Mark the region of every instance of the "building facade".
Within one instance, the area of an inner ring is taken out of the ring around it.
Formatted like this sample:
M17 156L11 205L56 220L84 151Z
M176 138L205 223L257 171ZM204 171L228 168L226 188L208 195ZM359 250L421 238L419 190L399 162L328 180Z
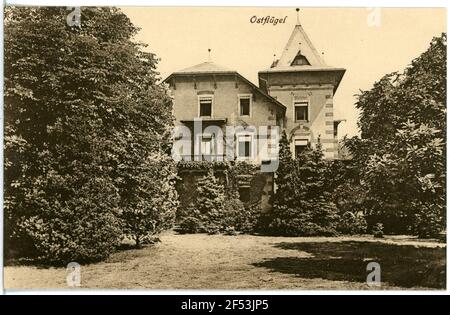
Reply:
M212 129L211 125L220 127L224 136L227 126L259 127L268 126L276 126L287 133L293 156L300 153L306 146L314 146L320 139L326 159L338 158L337 128L341 120L335 120L333 98L346 69L328 66L313 45L302 26L298 24L294 29L283 51L279 60L274 61L271 67L258 73L259 86L255 85L234 70L227 69L212 62L207 62L172 73L165 81L169 84L173 99L173 108L177 126L187 127L191 132L191 141L178 150L181 157L188 160L209 160L220 159L227 154L227 148L232 151L230 158L236 160L245 160L255 163L261 163L272 157L270 139L268 145L269 154L262 154L255 140L258 136L258 129L253 132L242 132L234 137L234 143L219 141L215 132L204 132ZM194 121L201 122L201 128L194 129Z
M186 131L183 136L176 134L174 151L179 158L185 160L205 160L210 161L226 159L236 161L246 161L257 164L270 163L275 158L278 139L281 131L285 131L288 137L293 157L309 146L314 147L320 139L326 159L338 158L337 128L340 121L334 118L333 98L346 69L328 66L314 47L301 25L297 23L283 51L279 60L274 61L270 68L258 72L259 86L255 85L234 70L227 69L209 61L172 73L165 81L169 86L173 101L173 111L176 127ZM269 195L274 190L272 173L265 183L262 199L264 204L269 207ZM226 133L228 127L236 127L240 128L230 139ZM271 130L277 130L276 138L271 134ZM264 127L268 128L269 132L262 132Z
M266 127L270 130L274 126L281 127L285 116L286 107L281 103L245 78L236 71L226 69L212 62L206 62L171 74L165 81L169 83L173 102L173 107L176 127L184 127L189 130L189 136L184 145L177 148L179 156L185 160L221 160L227 158L233 160L239 160L258 163L270 158L269 153L263 156L258 152L257 141L259 137L259 127ZM227 127L236 127L235 136L231 139L226 139ZM221 129L217 133L214 127Z

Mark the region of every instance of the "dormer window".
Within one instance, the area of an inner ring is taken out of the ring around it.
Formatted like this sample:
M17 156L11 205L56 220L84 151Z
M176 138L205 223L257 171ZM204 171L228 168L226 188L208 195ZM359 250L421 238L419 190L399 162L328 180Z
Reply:
M310 64L308 60L305 56L300 53L298 53L296 57L294 59L291 64L291 66L306 65L310 65Z
M211 96L200 96L199 99L199 117L212 117L212 111L213 101L213 97Z

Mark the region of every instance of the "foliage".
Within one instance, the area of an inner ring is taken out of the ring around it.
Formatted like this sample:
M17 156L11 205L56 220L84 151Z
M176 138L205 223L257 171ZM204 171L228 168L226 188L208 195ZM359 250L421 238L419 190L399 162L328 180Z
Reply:
M177 199L177 195L174 185L176 177L176 169L173 161L169 156L161 154L153 154L143 161L142 165L138 166L134 166L132 170L126 169L122 169L127 181L124 186L126 191L123 195L122 202L122 211L120 217L122 220L123 228L125 235L133 239L138 247L142 244L151 239L156 234L171 227L173 222L178 204Z
M367 223L365 217L365 189L359 185L358 178L358 172L354 164L351 160L333 160L327 162L326 177L328 178L326 190L330 192L333 201L336 205L340 217L337 229L339 233L346 234L362 234L366 232L367 228Z
M375 238L383 238L384 234L384 227L382 223L377 223L373 226L372 231L372 233Z
M419 209L415 213L414 223L413 227L413 231L418 235L423 238L435 238L439 237L439 233L442 228L442 222L445 222L445 213L442 205L430 203L418 203L420 204L414 205L414 209ZM444 204L444 202L441 203Z
M251 234L259 231L261 226L261 221L262 212L260 203L252 203L245 206L239 207L238 212L235 212L236 214L234 218L234 226L237 231L244 233Z
M362 213L355 213L350 211L346 211L341 215L337 226L337 230L339 233L351 235L358 234L364 234L367 230L367 223L365 218Z
M213 169L209 169L206 175L200 178L197 183L196 192L197 197L194 203L182 213L185 217L181 219L180 227L181 233L204 232L215 234L225 229L224 223L223 221L225 217L225 202L226 196L224 187L214 175Z
M230 163L227 161L186 161L182 160L177 163L178 170L207 170L211 168L215 170L225 170L230 168Z
M7 7L5 11L5 84L4 103L5 123L5 162L4 177L6 246L10 249L21 250L21 255L33 256L56 262L97 260L107 256L121 239L121 225L118 216L126 200L131 200L140 185L149 186L142 177L129 172L134 166L145 167L150 152L168 152L170 147L171 101L164 88L157 84L158 74L154 71L157 61L154 55L143 51L144 46L131 40L138 30L118 8L82 8L82 27L69 27L66 22L68 12L65 8L51 7Z
M222 229L222 221L225 211L225 190L224 185L220 184L211 169L207 174L207 175L199 179L197 186L197 190L198 194L196 208L204 219L204 225L206 232L216 233Z
M291 157L290 151L288 146L286 134L284 132L280 141L280 164L276 176L275 181L277 188L274 198L274 205L271 214L268 229L272 234L294 236L327 235L335 235L338 221L337 208L331 198L331 194L326 191L326 174L327 164L323 157L322 148L319 141L316 148L307 150L294 160Z
M385 76L368 91L361 91L356 104L361 113L359 123L361 138L353 138L346 141L346 145L350 150L360 174L362 188L366 191L365 205L370 226L376 222L383 222L387 233L413 233L422 237L438 234L445 227L445 158L446 154L445 143L446 97L446 33L440 37L433 39L427 51L413 61L403 73L393 73ZM424 229L425 209L430 209L430 229Z
M244 204L239 197L239 176L244 174L253 177L258 173L257 166L243 162L230 163L225 170L222 182L219 178L218 171L222 172L223 168L215 169L214 165L204 165L207 171L207 175L200 178L195 185L195 191L188 192L193 196L190 204L186 207L182 207L178 209L177 216L179 223L179 232L184 233L228 233L233 236L236 232L252 233L256 231L259 223L259 219L261 212L261 208L259 202L252 202L248 204ZM184 193L188 193L186 188L182 188ZM189 188L192 189L193 185Z

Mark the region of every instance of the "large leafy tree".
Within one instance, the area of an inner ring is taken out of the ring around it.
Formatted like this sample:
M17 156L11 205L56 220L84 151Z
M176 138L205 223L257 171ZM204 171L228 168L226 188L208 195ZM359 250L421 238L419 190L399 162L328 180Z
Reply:
M392 232L412 232L421 236L434 236L443 228L445 221L445 193L446 71L446 33L441 36L433 39L428 50L412 61L411 65L403 72L388 74L375 84L371 90L360 92L356 106L361 112L358 124L361 130L361 138L350 138L346 144L350 149L360 171L362 183L367 193L366 205L369 217L374 221L381 221Z
M24 250L51 261L89 260L105 258L121 238L121 213L136 195L136 187L140 185L139 175L143 167L152 167L147 164L149 152L167 152L170 144L168 135L171 122L171 103L164 88L157 84L156 60L154 55L143 50L145 46L132 40L138 30L120 10L112 8L83 8L81 12L81 26L68 26L65 19L69 13L65 8L47 7L10 7L5 9L5 212L7 245L16 250Z

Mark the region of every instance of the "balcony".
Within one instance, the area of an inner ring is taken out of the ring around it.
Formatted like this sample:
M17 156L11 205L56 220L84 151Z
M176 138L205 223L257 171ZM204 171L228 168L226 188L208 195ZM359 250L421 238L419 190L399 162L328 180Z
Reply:
M204 155L200 154L198 155L182 155L181 157L183 161L206 161L210 162L215 161L223 161L227 160L227 158L225 154L217 155L219 154L214 154Z

